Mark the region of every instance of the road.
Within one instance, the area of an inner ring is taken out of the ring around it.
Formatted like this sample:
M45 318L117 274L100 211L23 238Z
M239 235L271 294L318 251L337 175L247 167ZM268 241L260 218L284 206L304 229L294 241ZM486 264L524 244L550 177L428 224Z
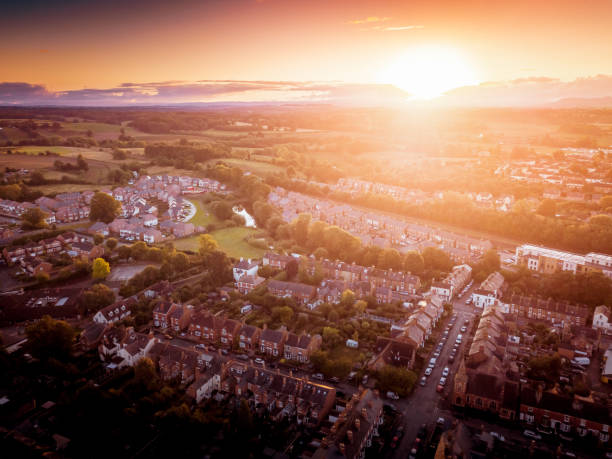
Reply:
M448 358L459 333L466 336L474 325L475 319L480 314L471 306L466 306L464 302L476 287L472 287L461 299L454 298L453 303L453 308L457 318L454 326L450 329L447 340L435 365L432 373L428 378L425 386L417 385L415 390L409 398L393 403L404 415L404 436L398 447L390 457L406 459L409 454L411 446L421 425L425 424L430 427L434 424L439 417L443 417L446 421L446 426L450 427L452 420L452 415L448 408L447 396L452 393L453 381L453 376L457 370L462 355L465 349L466 337L457 349L456 358L452 364L448 364ZM446 366L451 370L442 394L437 392L436 388ZM467 318L469 322L467 333L459 331ZM440 335L443 333L450 320L448 317L442 325ZM425 368L431 356L427 356ZM423 374L418 377L419 383ZM434 346L432 353L436 351Z

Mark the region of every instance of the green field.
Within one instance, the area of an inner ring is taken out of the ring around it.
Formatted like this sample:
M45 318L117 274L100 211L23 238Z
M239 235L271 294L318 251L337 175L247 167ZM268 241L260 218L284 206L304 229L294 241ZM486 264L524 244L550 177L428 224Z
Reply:
M228 256L236 258L258 258L262 257L265 251L261 249L251 246L245 239L258 231L254 229L243 227L233 227L219 230L210 233L212 237L216 240L219 245L220 249L227 253ZM186 250L197 251L199 247L199 235L177 240L173 243L178 250Z
M197 210L195 216L188 222L201 226L206 226L212 223L217 223L220 221L212 214L211 214L207 206L203 204L200 200L196 199L189 199L195 205Z

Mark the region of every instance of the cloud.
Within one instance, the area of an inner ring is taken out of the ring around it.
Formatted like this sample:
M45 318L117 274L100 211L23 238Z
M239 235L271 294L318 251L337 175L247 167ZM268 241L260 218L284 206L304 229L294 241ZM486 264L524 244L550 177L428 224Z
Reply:
M7 104L21 103L24 101L45 100L53 97L52 93L48 92L44 86L36 84L32 84L21 82L0 82L0 103Z
M211 80L202 80L194 82L175 81L144 83L125 82L113 88L99 89L93 88L69 90L54 93L39 85L32 85L25 83L0 83L0 104L43 105L108 106L135 105L161 105L202 102L328 102L383 105L401 102L407 98L408 94L391 85L369 84L349 84L341 82L311 82Z
M563 81L555 78L543 77L536 77L520 78L508 81L499 81L487 82L477 85L458 88L447 92L439 101L440 103L456 105L497 106L536 106L549 105L567 99L586 99L603 98L612 96L612 75L596 75L589 77L583 77L570 81Z
M422 29L425 27L422 25L408 25L404 26L390 26L384 27L380 26L376 26L369 29L367 30L372 30L393 31L400 31L418 29Z
M348 21L349 24L357 25L362 24L379 23L388 21L392 18L388 17L369 16L363 19L360 19Z

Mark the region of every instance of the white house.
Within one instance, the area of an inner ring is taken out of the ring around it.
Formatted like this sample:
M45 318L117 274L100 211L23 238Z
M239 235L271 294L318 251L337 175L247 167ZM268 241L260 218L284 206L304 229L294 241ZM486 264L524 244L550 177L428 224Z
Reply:
M236 282L244 275L252 276L256 276L258 271L259 266L259 262L255 262L250 259L244 260L246 259L241 258L239 262L233 267L233 275Z
M592 326L593 329L598 329L602 331L602 333L608 334L612 334L612 322L609 320L611 319L610 310L606 305L602 305L597 307L596 307L594 312Z
M498 272L492 272L481 284L479 288L472 293L472 301L475 306L481 308L495 304L496 300L502 296L502 290L505 280L503 276Z

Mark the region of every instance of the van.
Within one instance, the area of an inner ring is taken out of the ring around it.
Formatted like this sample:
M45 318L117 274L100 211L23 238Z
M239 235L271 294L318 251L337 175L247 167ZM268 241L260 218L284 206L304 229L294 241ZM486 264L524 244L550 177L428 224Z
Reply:
M590 364L590 359L587 357L574 357L574 360L573 358L572 363L580 365L587 366Z
M395 400L399 400L399 397L395 392L389 391L386 394L387 398Z
M456 343L461 343L462 341L462 335L460 334L458 334L456 339Z

